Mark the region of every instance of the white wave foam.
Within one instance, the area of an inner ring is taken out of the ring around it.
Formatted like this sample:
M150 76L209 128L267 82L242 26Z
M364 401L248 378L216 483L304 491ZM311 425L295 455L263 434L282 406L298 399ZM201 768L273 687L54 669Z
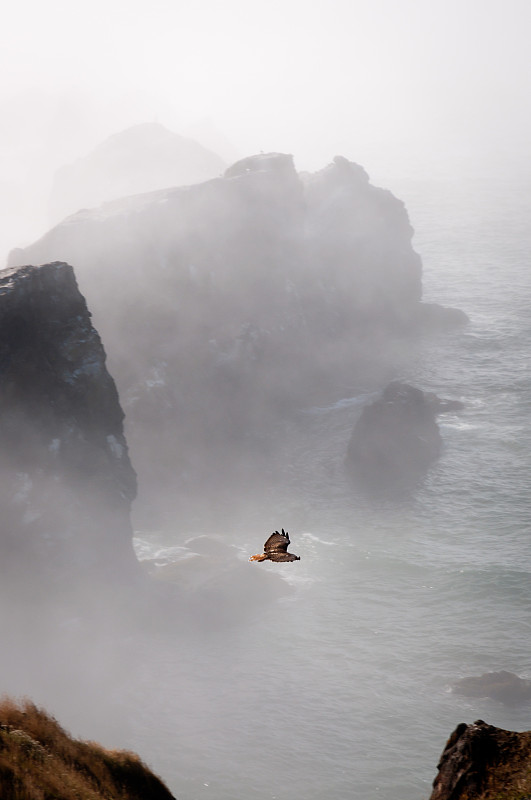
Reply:
M464 421L456 417L455 419L445 419L445 422L439 421L439 427L443 429L462 430L474 430L479 428L479 425Z
M133 545L135 553L139 561L152 560L166 564L173 563L180 560L184 560L194 556L188 548L181 546L162 546L150 540L135 535L133 538Z
M343 398L328 406L322 407L312 407L303 410L303 413L310 414L319 414L328 413L332 411L344 410L365 405L369 401L379 396L379 392L371 392L352 397Z

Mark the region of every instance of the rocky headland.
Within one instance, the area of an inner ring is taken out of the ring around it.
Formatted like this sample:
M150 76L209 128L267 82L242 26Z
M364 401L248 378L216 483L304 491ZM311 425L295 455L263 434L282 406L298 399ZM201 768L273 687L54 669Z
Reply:
M291 155L274 153L248 157L230 167L223 176L200 184L127 197L69 217L30 247L12 252L9 264L42 263L60 259L72 263L106 348L126 416L127 435L144 505L151 521L176 514L175 497L182 499L180 510L198 488L213 494L225 480L239 480L241 488L261 480L262 469L274 471L275 441L285 419L306 404L330 398L335 383L379 386L391 369L386 345L391 339L395 349L430 328L450 327L465 320L463 313L422 304L422 262L412 246L412 229L403 203L386 190L375 187L362 167L340 156L317 174L297 173Z
M41 640L45 645L39 671L64 687L71 678L72 666L93 657L93 673L110 638L87 647L86 629L68 637L68 646L61 653L39 629L44 600L68 609L73 596L98 606L98 625L116 586L128 586L127 600L139 585L177 585L193 603L185 608L195 627L194 596L202 616L212 607L212 627L239 613L243 572L228 544L198 536L185 543L186 558L162 565L153 559L140 566L133 552L130 512L137 485L124 433L124 414L102 344L67 258L73 262L105 343L127 413L135 463L152 495L175 503L176 484L185 488L209 471L215 478L234 471L233 455L244 452L243 469L249 469L248 453L267 452L267 434L309 395L317 396L348 367L352 382L378 367L382 343L465 322L464 314L422 304L421 263L411 244L412 231L403 204L386 191L372 187L362 167L340 158L316 175L297 175L290 156L272 154L239 161L221 178L200 185L132 197L68 218L32 247L12 254L12 266L0 273L0 347L1 585L4 602L0 616L6 647L4 665L19 670ZM163 785L136 757L73 741L43 711L6 702L0 708L0 781L27 794L1 792L9 800L32 797L23 781L34 776L42 783L60 774L63 786L50 796L69 799L67 779L97 799L98 786L105 786L104 796L172 798ZM431 800L523 800L531 791L531 733L506 732L480 721L456 727L443 752ZM362 414L348 453L356 469L379 476L402 467L405 452L423 470L437 457L441 443L436 416L460 405L394 381ZM511 701L529 697L529 683L504 672L460 680L453 690ZM247 569L245 576L259 601L277 598L278 588L264 575L261 591ZM34 627L24 629L15 618L21 605L28 610ZM144 591L138 593L152 624L153 605ZM71 641L82 643L80 651L72 659ZM239 588L227 593L227 580Z

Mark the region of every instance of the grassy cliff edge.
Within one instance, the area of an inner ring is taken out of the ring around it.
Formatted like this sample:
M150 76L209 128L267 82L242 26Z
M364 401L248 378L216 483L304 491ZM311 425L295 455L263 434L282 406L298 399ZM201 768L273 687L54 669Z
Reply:
M27 699L19 703L8 697L2 697L0 701L0 797L5 800L95 800L176 800L157 776L152 773L136 754L125 751L108 750L96 743L76 740L63 730L55 719Z

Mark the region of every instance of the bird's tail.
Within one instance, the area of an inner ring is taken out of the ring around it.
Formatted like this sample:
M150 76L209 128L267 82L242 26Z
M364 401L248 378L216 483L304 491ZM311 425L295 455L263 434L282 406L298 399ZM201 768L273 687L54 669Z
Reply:
M266 560L267 556L265 553L261 553L263 554L259 554L250 556L249 560L250 562L255 561L261 561Z

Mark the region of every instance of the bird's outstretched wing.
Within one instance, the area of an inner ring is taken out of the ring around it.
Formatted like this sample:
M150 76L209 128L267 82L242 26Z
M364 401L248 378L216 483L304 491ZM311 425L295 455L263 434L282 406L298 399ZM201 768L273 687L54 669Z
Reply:
M282 533L275 531L267 540L264 545L264 552L269 555L272 553L286 553L290 542L288 533L282 529Z

